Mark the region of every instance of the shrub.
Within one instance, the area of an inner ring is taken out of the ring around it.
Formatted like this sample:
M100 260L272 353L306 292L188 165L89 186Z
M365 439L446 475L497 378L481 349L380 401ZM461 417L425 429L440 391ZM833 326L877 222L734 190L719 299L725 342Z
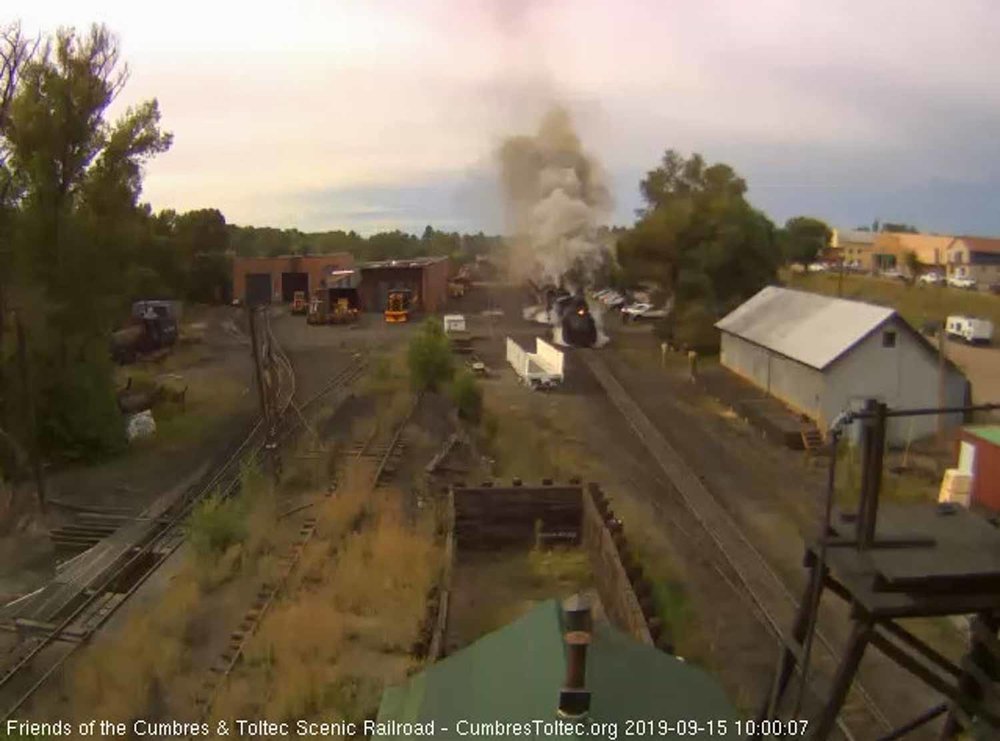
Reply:
M418 391L439 389L451 379L454 372L453 362L450 345L441 325L433 318L429 318L423 324L418 333L410 342L408 354L408 362L412 386Z
M472 374L466 370L456 375L451 386L451 397L457 408L459 418L471 422L477 422L481 419L483 406L483 393Z
M681 348L711 354L718 352L720 343L719 332L714 326L717 318L710 308L702 302L688 302L677 308L674 314L657 327L657 334L662 338Z
M118 405L109 361L98 357L90 357L74 363L62 370L54 363L37 374L41 377L39 406L37 413L41 443L46 452L74 460L93 461L121 451L125 446L124 423Z
M197 556L221 555L232 545L243 541L247 534L247 519L244 503L238 499L226 499L218 495L211 495L201 502L195 507L186 525L188 539Z

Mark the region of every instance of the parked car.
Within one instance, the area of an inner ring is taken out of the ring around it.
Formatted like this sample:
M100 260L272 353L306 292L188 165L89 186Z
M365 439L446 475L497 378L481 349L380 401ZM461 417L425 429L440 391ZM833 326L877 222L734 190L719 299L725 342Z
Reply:
M944 282L944 277L939 273L932 271L923 274L919 276L918 281L919 283L929 285L936 285Z
M889 279L903 280L905 278L904 274L897 269L888 269L880 272L881 277Z
M828 270L828 266L824 263L817 262L809 264L807 270L812 273L819 272L824 272Z
M626 303L626 298L616 291L613 291L602 296L600 300L608 307L613 308L620 306Z
M954 275L948 278L946 283L951 287L969 290L976 289L976 282L974 279L967 277Z
M655 309L652 304L647 302L638 302L626 306L621 310L626 319L646 319L663 318L668 314L665 309Z
M993 335L993 325L991 320L974 317L954 315L946 317L946 331L949 336L957 339L961 339L970 344L989 344Z

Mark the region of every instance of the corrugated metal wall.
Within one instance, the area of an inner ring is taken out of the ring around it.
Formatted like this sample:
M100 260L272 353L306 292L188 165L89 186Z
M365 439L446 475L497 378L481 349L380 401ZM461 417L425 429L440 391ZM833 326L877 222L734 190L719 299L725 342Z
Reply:
M814 418L822 413L823 376L819 371L774 353L764 348L724 332L721 341L721 364L784 402L795 410Z
M1000 446L994 444L967 431L963 431L960 439L973 446L975 452L972 469L973 478L971 495L973 501L994 511L1000 512Z
M727 333L722 334L721 364L814 420L824 432L841 411L860 407L866 398L878 398L896 409L938 406L939 368L936 354L897 319L874 333L853 348L843 357L821 372ZM889 444L896 446L936 433L939 419L933 416L891 419L888 430ZM946 372L946 406L960 406L966 403L967 379L950 368ZM953 428L962 423L961 415L953 414L946 417L946 427ZM884 345L884 331L895 332L893 347Z
M939 392L939 368L937 356L897 319L874 333L856 346L827 370L827 383L823 406L825 418L829 421L843 410L857 407L867 398L877 398L895 408L937 407ZM888 438L891 445L900 445L936 433L939 419L933 415L889 420ZM965 401L966 378L949 368L946 381L946 406L961 406ZM895 332L895 346L886 348L883 337L886 331ZM956 414L946 418L946 425L951 428L962 424L961 416Z

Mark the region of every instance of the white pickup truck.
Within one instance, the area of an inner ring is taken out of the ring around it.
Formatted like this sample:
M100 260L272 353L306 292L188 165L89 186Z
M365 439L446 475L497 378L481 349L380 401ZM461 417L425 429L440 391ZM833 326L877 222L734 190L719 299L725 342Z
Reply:
M945 329L950 337L963 340L970 344L990 344L993 334L993 325L990 320L965 316L953 315L947 317Z
M536 338L536 346L534 352L527 351L509 337L506 337L506 355L508 363L512 366L522 383L533 389L549 389L555 387L563 381L564 353L540 338Z

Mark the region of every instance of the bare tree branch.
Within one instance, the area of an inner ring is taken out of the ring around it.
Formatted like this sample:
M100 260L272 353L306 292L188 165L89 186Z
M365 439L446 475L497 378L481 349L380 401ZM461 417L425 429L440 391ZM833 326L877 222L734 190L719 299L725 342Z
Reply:
M17 92L21 70L34 56L40 43L40 38L29 39L25 37L19 21L0 28L0 169L5 165L8 154L6 136L11 106Z

